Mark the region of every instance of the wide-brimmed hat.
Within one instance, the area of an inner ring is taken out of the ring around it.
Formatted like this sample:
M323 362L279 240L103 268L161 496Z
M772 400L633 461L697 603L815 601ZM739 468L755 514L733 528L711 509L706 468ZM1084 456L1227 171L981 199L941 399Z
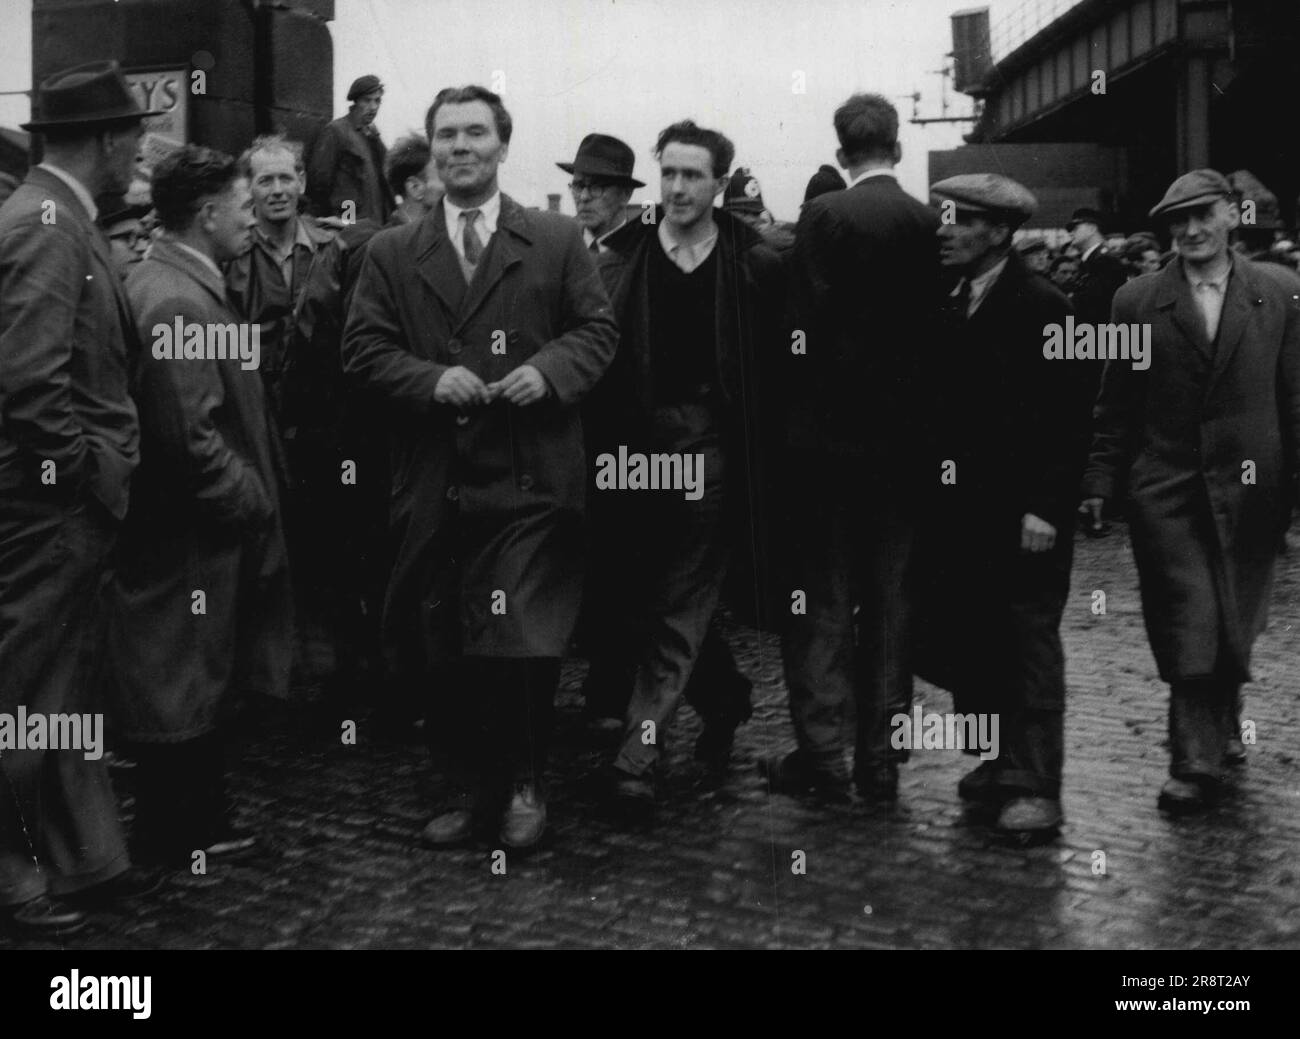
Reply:
M579 145L576 157L572 163L556 163L559 168L573 175L598 177L636 187L645 187L643 182L632 177L635 161L634 153L630 146L617 138L593 132L585 137Z
M21 125L24 130L37 132L54 128L136 121L151 116L163 114L164 109L143 111L135 100L117 62L112 60L85 63L56 73L40 84L34 99L34 112L38 113L32 121Z

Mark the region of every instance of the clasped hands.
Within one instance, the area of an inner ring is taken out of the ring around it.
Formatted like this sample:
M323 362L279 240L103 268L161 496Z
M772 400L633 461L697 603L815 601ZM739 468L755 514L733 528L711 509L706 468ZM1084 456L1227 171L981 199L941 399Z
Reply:
M530 405L545 398L550 392L548 384L538 369L526 364L515 368L499 381L485 384L475 373L462 365L448 368L440 378L435 388L434 397L436 403L447 404L462 408L477 404L486 405L500 397L517 406Z

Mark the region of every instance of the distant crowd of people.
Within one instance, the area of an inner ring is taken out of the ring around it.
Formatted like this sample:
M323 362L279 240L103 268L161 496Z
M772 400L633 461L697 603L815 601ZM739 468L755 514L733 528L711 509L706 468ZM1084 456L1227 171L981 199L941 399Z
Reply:
M497 183L514 125L503 99L479 85L439 90L418 133L386 148L373 127L384 89L375 75L351 84L349 113L325 127L310 150L280 134L256 137L237 158L195 143L176 147L142 179L136 163L144 118L115 62L91 62L42 83L31 124L44 155L0 209L0 722L104 711L134 772L135 812L130 853L104 761L63 745L0 745L0 906L16 926L48 934L76 929L92 906L154 892L168 869L257 847L226 799L223 734L236 704L287 699L307 628L334 648L324 701L348 737L359 706L377 706L389 730L428 742L441 784L421 839L438 848L486 835L515 852L537 846L547 829L547 768L561 660L575 653L589 660L583 693L591 726L614 734L604 793L624 813L653 810L678 707L687 701L704 722L695 757L724 773L753 692L718 625L725 604L746 624L779 632L795 749L758 762L769 791L834 803L892 804L907 757L932 743L899 736L918 673L953 692L961 749L982 758L957 787L997 832L1019 841L1052 840L1060 831L1067 695L1062 640L1076 526L1097 532L1119 504L1128 518L1153 654L1170 691L1170 775L1157 800L1165 812L1196 813L1224 797L1226 769L1244 762L1240 704L1300 470L1300 278L1281 261L1295 251L1243 218L1244 192L1214 169L1179 175L1149 211L1155 232L1108 245L1105 213L1076 210L1064 250L1018 234L1038 210L1032 191L998 173L950 176L915 200L897 182L899 114L883 96L856 93L832 114L836 161L813 174L796 224L776 221L726 135L686 119L666 125L653 145L658 200L636 206L635 150L615 135L591 132L565 162L577 218L522 206Z

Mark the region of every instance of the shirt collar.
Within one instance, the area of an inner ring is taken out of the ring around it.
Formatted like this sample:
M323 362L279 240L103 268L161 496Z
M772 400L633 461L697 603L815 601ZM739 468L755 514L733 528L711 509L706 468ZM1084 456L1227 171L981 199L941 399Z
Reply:
M955 298L960 295L964 281L969 280L970 291L967 315L973 314L992 287L1005 268L1009 259L1009 254L982 274L959 282L950 295Z
M50 173L66 184L86 210L92 223L97 220L99 211L92 196L85 186L75 176L58 166L48 161L43 161L37 166Z
M896 173L892 167L880 167L867 170L853 178L846 186L850 188L863 181L869 178L885 176L896 179Z
M692 272L709 258L718 240L717 222L711 219L709 231L705 238L693 243L684 243L667 219L658 222L658 239L664 251L674 264L687 273Z
M279 256L287 256L298 246L303 246L313 253L317 250L315 241L308 232L304 221L300 216L296 222L296 228L294 237L288 249L281 253L271 238L265 233L259 224L254 228L255 234L264 247L274 255Z
M1098 242L1083 253L1080 258L1080 263L1086 263L1087 261L1097 250L1102 248L1103 244L1102 242Z
M627 221L626 216L618 225L603 233L597 238L593 236L589 229L583 227L583 234L584 244L589 248L594 241L602 245L607 238L625 225Z
M200 251L174 237L168 235L166 239L174 246L196 258L208 268L219 280L223 280L224 276L218 266L212 258Z
M460 214L471 208L476 208L480 211L483 228L486 232L485 241L496 232L501 206L501 194L499 190L478 207L460 207L452 203L445 194L443 198L444 211L448 236L456 241L461 233Z
M1236 262L1231 250L1229 250L1229 264L1225 271L1218 277L1214 279L1210 279L1199 277L1194 277L1187 267L1185 263L1181 264L1184 277L1188 283L1193 289L1202 284L1208 284L1213 286L1222 294L1226 289L1226 285L1235 268Z

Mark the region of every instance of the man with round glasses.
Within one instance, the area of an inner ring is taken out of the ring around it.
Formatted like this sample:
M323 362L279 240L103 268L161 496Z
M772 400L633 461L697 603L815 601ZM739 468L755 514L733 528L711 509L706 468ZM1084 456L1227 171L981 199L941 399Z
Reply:
M627 207L634 189L645 185L631 176L635 162L633 150L621 140L604 134L592 133L583 138L573 163L557 163L558 167L574 176L570 186L576 209L576 218L583 228L584 241L593 253L606 251L601 240L625 223Z

